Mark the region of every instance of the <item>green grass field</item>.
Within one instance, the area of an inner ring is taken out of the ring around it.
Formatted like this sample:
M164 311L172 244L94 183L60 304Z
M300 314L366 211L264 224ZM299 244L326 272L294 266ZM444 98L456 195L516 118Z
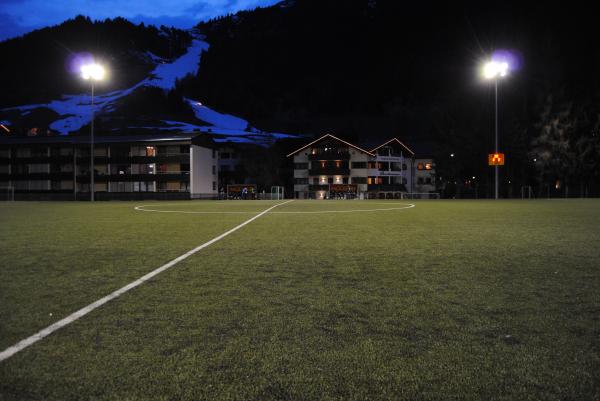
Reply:
M529 201L296 201L280 206L145 283L0 363L0 400L498 400L600 400L600 200L541 200ZM137 203L0 203L0 351L228 230L278 202L255 201L197 202L146 202L148 209L173 211L166 213L133 210ZM338 212L363 209L396 209L364 212ZM244 213L180 213L175 212L240 212ZM417 205L407 210L398 203Z

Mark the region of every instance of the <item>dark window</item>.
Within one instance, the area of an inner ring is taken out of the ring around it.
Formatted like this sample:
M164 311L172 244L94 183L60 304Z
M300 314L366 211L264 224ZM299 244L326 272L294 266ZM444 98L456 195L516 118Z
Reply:
M328 177L328 182L329 184L333 184L333 177Z
M308 169L308 163L295 163L294 165L294 169L299 170L303 170Z
M352 183L355 184L366 184L367 182L367 178L365 177L352 177L351 180Z
M215 190L217 189L217 185L215 181L213 181L212 184L212 189Z
M348 177L343 177L343 184L348 184Z
M190 147L186 145L181 145L180 148L180 153L181 153L185 154L190 153Z
M214 149L212 149L212 157L215 158L216 158L216 150Z
M212 174L215 175L216 173L216 167L214 164L212 167Z
M419 177L417 181L419 185L422 185L424 182L423 178L421 177Z
M31 149L31 156L34 157L46 157L48 156L48 152L47 148L43 147L35 147Z
M294 184L300 185L304 185L308 184L308 178L295 178L294 180Z
M111 158L128 158L130 154L130 150L129 146L116 145L112 145L114 146L111 146L110 151ZM88 149L87 155L89 155L89 151Z
M427 177L425 181L427 185L428 184L431 184L432 182L432 181L431 177Z
M367 162L352 162L351 167L354 169L363 169L367 168Z
M402 170L407 170L407 165L405 164L402 165Z
M230 157L230 153L226 152L222 152L220 155L220 158L223 159L229 159Z

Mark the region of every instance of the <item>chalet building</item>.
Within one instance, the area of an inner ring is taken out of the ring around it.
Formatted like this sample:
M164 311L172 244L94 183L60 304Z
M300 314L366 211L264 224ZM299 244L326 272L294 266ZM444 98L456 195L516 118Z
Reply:
M287 156L294 158L294 197L301 199L351 198L357 197L364 198L394 198L401 197L403 193L415 193L416 161L414 152L399 140L394 138L369 150L360 147L328 134L292 152ZM429 174L434 163L428 159L427 161L419 160L420 165L430 167Z
M111 136L96 136L94 143L94 191L96 199L163 199L216 198L218 194L218 151L213 141L207 135L188 134L176 135ZM90 199L90 145L88 136L48 136L42 137L4 136L0 139L0 187L12 187L17 199Z

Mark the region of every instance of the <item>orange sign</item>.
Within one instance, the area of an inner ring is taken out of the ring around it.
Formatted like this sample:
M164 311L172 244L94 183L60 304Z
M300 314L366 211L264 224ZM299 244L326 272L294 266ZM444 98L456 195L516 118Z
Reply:
M500 165L504 165L505 163L505 157L504 153L496 153L492 154L488 154L488 164L491 166Z

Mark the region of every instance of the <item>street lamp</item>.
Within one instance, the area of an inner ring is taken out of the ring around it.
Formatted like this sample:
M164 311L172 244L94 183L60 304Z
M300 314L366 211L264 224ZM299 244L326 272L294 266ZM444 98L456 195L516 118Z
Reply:
M95 118L94 109L94 82L102 80L105 75L105 69L101 65L94 63L90 64L84 65L81 68L81 75L84 80L89 80L91 84L91 127L90 138L91 136L90 145L90 174L91 178L90 183L90 201L94 202L94 116Z
M486 80L494 80L495 92L495 154L498 154L498 80L508 74L509 66L507 62L500 62L492 60L484 65L483 70L483 75ZM495 199L499 199L499 178L499 167L497 163L495 166Z

